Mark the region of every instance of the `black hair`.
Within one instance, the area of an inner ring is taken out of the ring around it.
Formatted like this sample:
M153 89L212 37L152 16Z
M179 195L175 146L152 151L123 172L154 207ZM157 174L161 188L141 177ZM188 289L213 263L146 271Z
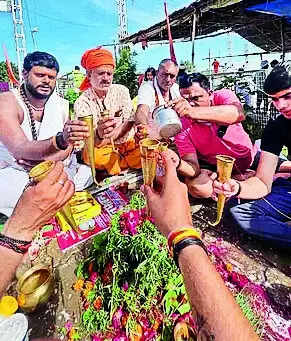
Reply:
M35 51L35 52L27 54L25 58L24 57L23 69L27 71L28 72L35 66L41 66L46 67L50 69L55 69L58 74L59 70L59 65L55 57L45 52Z
M273 68L279 64L278 60L274 59L275 60L272 60L270 64L272 68Z
M149 67L145 72L144 76L144 80L147 81L148 81L147 77L147 73L149 72L153 73L152 74L154 78L156 74L156 72L155 68L151 67Z
M291 67L290 63L284 63L279 65L274 67L274 68L267 77L264 83L264 90L267 94L271 95L283 90L287 89L291 87Z
M80 70L80 67L79 66L75 66L74 69L76 70Z
M211 90L210 89L210 83L208 78L204 75L200 73L194 73L190 74L186 74L179 78L179 87L182 88L186 88L190 87L193 83L199 83L200 86L207 91Z

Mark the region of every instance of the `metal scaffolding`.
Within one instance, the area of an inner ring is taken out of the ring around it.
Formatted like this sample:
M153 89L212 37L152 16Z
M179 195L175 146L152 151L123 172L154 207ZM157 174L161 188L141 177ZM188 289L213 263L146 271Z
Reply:
M123 39L128 36L127 14L126 1L127 0L117 0L118 14L119 23L118 28L118 40L121 41L119 40Z
M18 70L20 82L22 79L22 69L24 58L26 54L26 43L24 29L23 15L22 8L22 1L20 0L12 0L11 3L11 9L14 27L14 36L16 47L17 56Z

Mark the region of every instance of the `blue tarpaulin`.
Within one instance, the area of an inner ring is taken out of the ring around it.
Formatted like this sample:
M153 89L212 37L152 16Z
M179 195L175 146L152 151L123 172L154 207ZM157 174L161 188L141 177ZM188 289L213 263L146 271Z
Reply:
M291 0L275 0L273 1L266 1L260 4L255 5L247 8L247 10L259 12L263 13L276 15L286 19L290 24L291 22Z

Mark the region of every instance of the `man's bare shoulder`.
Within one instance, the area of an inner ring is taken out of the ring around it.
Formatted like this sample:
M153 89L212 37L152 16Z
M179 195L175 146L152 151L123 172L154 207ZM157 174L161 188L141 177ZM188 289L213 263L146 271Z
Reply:
M8 91L0 93L0 103L15 102L15 98L14 94L10 91Z
M16 99L14 95L11 91L6 91L8 92L1 93L0 96L0 116L1 120L6 119L17 119L19 118L20 108L16 101Z

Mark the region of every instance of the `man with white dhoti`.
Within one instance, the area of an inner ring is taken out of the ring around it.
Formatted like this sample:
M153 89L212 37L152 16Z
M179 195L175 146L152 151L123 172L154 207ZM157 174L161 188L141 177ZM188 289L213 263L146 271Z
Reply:
M76 120L72 121L68 120L69 112L68 102L57 95L55 91L56 80L59 69L59 64L53 56L44 52L35 52L26 56L24 60L23 71L24 82L19 89L15 89L0 95L0 213L10 216L23 190L28 182L28 170L35 165L45 160L64 161L65 165L70 176L74 179L80 178L80 173L84 172L81 165L78 170L75 156L72 152L74 145L88 136L88 128L85 123ZM90 173L90 169L85 169L85 173ZM84 186L90 183L82 181ZM77 183L78 190L82 189Z

